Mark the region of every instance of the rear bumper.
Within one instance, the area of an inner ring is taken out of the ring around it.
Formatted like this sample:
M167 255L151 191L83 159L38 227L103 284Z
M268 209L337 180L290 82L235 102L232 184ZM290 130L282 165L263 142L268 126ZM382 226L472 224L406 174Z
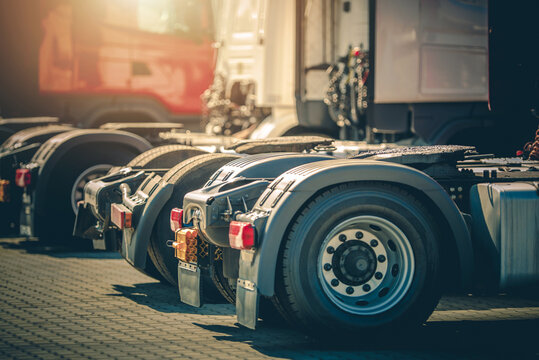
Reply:
M147 175L142 171L126 168L101 178L91 181L85 186L84 193L84 202L79 205L73 231L74 236L92 240L94 249L116 251L121 250L121 240L124 234L111 221L111 206L114 204L121 204L124 199L120 185L126 184L132 193L146 179Z

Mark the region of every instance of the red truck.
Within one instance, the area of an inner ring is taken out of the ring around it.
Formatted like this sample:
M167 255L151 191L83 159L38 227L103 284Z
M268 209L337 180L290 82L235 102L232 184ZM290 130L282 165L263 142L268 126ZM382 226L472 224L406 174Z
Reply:
M0 114L5 117L20 116L53 115L82 127L95 127L107 122L141 121L184 122L188 128L199 128L201 109L200 96L209 85L213 77L214 58L213 39L213 22L210 1L170 0L153 1L147 0L102 0L86 1L64 0L24 0L15 2L0 2L0 22L2 57L0 72Z

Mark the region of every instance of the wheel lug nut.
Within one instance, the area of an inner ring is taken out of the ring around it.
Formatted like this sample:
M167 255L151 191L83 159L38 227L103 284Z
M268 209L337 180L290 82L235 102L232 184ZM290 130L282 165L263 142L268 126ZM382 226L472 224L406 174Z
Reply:
M386 257L383 255L379 255L377 259L378 259L378 261L382 263L386 261Z
M348 294L352 294L354 292L354 288L352 287L347 287L346 289L346 293Z
M342 234L340 236L339 234L339 239L341 242L345 242L347 239L346 235Z
M332 265L328 263L327 263L325 264L324 265L324 270L328 271L332 269Z
M332 254L336 251L335 250L332 246L329 246L327 249L327 253Z
M331 284L334 288L335 287L339 285L339 281L337 279L333 279L332 281L331 279Z
M372 247L376 247L378 245L378 241L374 239L370 241L371 248Z
M360 231L359 231L355 233L355 237L358 239L364 238L363 237L363 233Z
M375 278L378 280L382 279L383 275L381 272L376 272L375 274Z
M366 284L364 285L362 286L364 287L362 287L365 292L367 292L371 290L371 289L370 285Z
M392 268L391 272L394 277L398 275L399 269L399 268L398 264L394 264Z

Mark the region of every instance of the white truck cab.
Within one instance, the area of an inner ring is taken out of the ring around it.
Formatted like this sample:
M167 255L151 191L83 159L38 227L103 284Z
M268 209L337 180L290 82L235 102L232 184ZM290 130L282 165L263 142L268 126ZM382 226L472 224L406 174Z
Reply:
M219 2L217 45L219 48L215 77L226 84L222 86L222 99L240 107L265 110L257 120L260 124L250 135L251 139L286 135L324 134L344 139L364 139L369 141L392 141L414 136L430 144L442 144L455 141L462 133L486 126L485 118L488 118L488 64L487 1L435 0L330 0L263 1L234 0ZM343 101L353 105L358 96L365 96L368 107L362 108L354 130L342 131L342 124L337 125L324 101L328 97L328 69L336 63L337 68L346 70L338 81L343 98L334 104L342 107ZM361 95L347 93L346 86L353 82L345 58L351 49L360 49L367 56L360 65L366 70ZM222 121L234 122L229 115L226 120L221 119L221 125L213 129L210 115L209 131L222 131ZM253 115L252 110L243 120Z

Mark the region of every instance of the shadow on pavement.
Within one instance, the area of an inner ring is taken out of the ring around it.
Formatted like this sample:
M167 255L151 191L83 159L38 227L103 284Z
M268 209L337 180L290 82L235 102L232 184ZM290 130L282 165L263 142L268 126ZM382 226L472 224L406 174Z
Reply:
M177 287L161 283L154 282L150 283L140 283L132 286L118 285L113 285L113 289L119 293L107 294L110 296L121 296L129 299L141 305L144 305L157 311L165 313L181 313L192 314L215 315L235 315L235 310L232 305L216 304L207 304L200 308L194 307L181 303L178 292Z
M345 334L322 338L308 337L297 331L289 329L277 329L262 325L254 331L238 326L230 326L194 324L204 329L221 334L213 336L216 340L248 343L251 347L265 355L292 359L307 355L317 357L328 351L338 351L345 358L351 355L379 358L382 354L397 358L418 357L431 357L491 358L539 359L539 319L529 320L431 322L414 331L398 335L394 334L362 335L350 336Z
M110 252L94 250L91 247L87 242L74 239L72 243L68 245L49 244L41 242L36 238L5 238L0 240L0 246L6 249L20 250L30 254L36 254L45 255L58 258L81 258L104 259L121 259L121 255L116 252Z
M487 295L470 295L466 296L460 295L444 295L435 309L439 312L461 310L466 311L472 308L477 311L504 308L539 307L539 289L535 289L531 286L528 287L519 289L512 289L506 293L500 294L492 292Z

